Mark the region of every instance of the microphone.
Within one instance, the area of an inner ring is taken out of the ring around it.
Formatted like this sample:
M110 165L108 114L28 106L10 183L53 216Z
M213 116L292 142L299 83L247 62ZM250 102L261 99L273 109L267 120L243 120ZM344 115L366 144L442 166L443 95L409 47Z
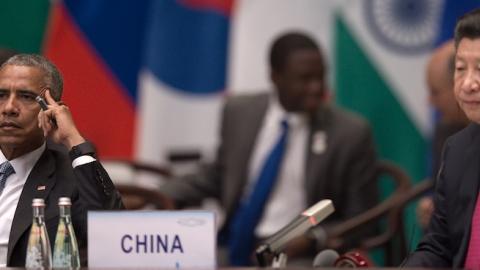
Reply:
M326 249L318 253L315 257L313 261L313 267L331 267L335 265L335 263L340 256L339 255L335 250L330 249Z
M303 212L296 218L270 237L261 245L256 250L257 259L260 265L265 265L264 255L267 253L273 254L277 254L283 250L288 242L295 238L304 234L309 229L315 226L335 211L331 200L322 200L317 203Z

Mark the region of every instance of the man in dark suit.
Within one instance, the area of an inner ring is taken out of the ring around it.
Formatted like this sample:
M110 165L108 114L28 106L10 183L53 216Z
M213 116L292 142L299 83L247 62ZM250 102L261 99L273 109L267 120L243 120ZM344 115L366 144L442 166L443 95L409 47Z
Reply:
M455 30L455 44L456 52L455 59L454 92L457 101L466 115L473 123L448 139L443 150L441 166L436 183L434 198L434 210L431 221L426 234L418 246L416 251L407 258L405 265L409 267L480 268L480 202L478 198L480 179L480 75L479 67L480 59L480 9L476 9L463 16L457 23Z
M94 147L84 139L76 128L68 107L60 102L63 86L62 77L54 65L40 55L19 54L14 56L5 62L0 68L0 167L8 166L11 174L0 182L0 266L24 267L29 233L32 221L32 198L42 198L46 201L45 220L49 237L53 243L59 218L58 201L59 197L70 197L72 201L72 219L81 252L81 260L85 261L87 241L87 210L114 209L122 208L121 199L108 175L96 159ZM41 111L39 104L35 100L37 96L43 96L49 105L45 111Z
M323 199L332 199L336 211L328 220L310 234L292 241L286 250L289 257L310 255L309 266L316 246L321 249L325 241L325 228L367 210L377 202L377 188L374 180L376 156L370 129L366 121L354 114L335 107L328 103L325 77L326 67L322 53L316 43L306 35L299 33L288 33L280 37L273 43L270 53L271 80L275 86L275 92L232 97L228 99L224 108L221 129L221 141L215 164L200 174L169 182L160 189L180 205L195 202L207 197L218 198L226 214L226 220L219 238L232 251L233 225L238 219L240 209L252 201L263 171L263 165L282 132L281 121L285 120L288 127L286 147L272 190L268 193L264 204L259 203L255 206L260 208L260 219L253 221L254 235L257 242L279 230L305 209ZM230 253L230 264L247 265L254 247L250 242L247 248ZM358 235L352 235L352 240L366 235L361 231ZM247 256L239 255L247 250ZM247 226L240 225L240 230Z

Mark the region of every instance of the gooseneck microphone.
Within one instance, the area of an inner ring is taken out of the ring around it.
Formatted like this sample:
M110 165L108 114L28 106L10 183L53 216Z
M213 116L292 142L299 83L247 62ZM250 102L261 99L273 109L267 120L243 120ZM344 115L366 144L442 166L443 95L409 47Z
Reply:
M258 262L260 266L266 266L265 254L271 254L276 255L280 253L291 240L304 234L309 229L315 226L335 211L331 200L322 200L306 210L287 225L267 239L264 243L257 248L256 253Z

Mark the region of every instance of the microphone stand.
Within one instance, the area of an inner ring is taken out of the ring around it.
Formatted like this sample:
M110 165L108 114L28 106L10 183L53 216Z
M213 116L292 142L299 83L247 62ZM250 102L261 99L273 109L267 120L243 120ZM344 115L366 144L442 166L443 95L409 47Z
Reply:
M272 252L270 248L270 245L266 244L261 244L256 250L256 257L260 267L267 267L268 265L268 261L271 260L271 267L274 268L282 268L286 267L288 256L283 252Z

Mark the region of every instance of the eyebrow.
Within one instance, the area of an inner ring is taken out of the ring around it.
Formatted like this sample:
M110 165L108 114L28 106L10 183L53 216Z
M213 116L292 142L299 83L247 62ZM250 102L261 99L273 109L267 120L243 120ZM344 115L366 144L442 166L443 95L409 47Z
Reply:
M28 93L30 93L34 95L38 95L35 91L27 89L19 89L16 91L23 94Z
M35 92L35 91L27 89L19 89L14 92L17 92L21 94L31 94L35 96L39 95ZM10 92L10 89L5 88L1 88L0 86L0 92Z

